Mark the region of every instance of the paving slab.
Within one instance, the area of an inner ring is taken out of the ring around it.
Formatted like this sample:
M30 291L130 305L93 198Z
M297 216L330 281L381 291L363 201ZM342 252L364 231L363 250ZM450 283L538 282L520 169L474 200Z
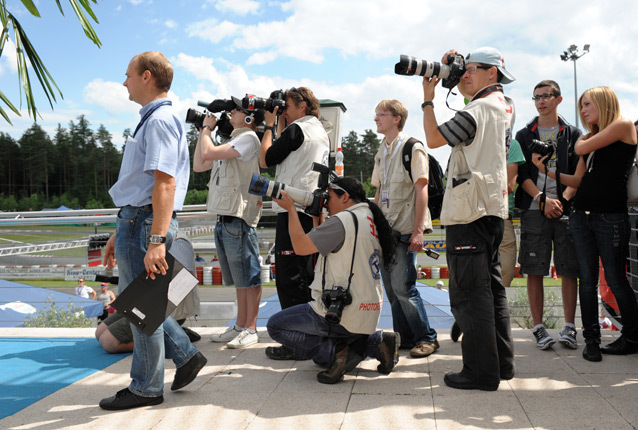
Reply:
M13 415L0 420L1 429L48 429L128 428L138 430L189 429L300 429L345 430L374 428L409 429L630 429L638 427L638 355L622 356L605 356L600 364L582 360L582 345L575 351L556 345L549 351L538 351L528 330L514 329L517 376L509 381L502 381L498 392L454 390L443 383L444 374L461 368L460 343L451 342L447 329L439 331L440 350L426 358L410 358L408 350L400 350L400 362L390 376L376 373L377 360L366 360L336 385L323 385L316 382L316 373L323 370L310 360L294 361L272 361L265 356L265 347L276 345L261 328L259 343L244 350L232 350L208 340L209 335L223 331L224 327L198 327L202 339L196 344L209 361L192 384L177 393L169 390L176 370L169 360L166 364L164 403L156 406L117 412L102 411L97 405L100 400L127 386L131 362L130 356L48 396ZM93 329L0 329L0 336L37 337L93 337ZM607 333L602 342L614 340L619 333Z

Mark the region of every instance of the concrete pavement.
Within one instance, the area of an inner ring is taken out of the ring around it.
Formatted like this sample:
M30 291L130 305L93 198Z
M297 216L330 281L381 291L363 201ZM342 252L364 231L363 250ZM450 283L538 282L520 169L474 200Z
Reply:
M196 380L183 390L172 393L169 388L174 376L173 364L167 362L165 400L161 405L119 412L102 411L97 405L100 399L112 395L129 384L130 356L45 398L17 413L0 421L1 429L35 429L100 428L141 430L146 429L385 429L632 429L638 427L638 355L622 356L605 356L601 363L586 362L581 356L582 348L570 350L558 345L547 351L538 350L529 330L514 329L516 360L516 378L502 382L497 392L464 391L448 388L443 382L444 373L460 370L460 343L451 342L448 330L439 330L440 350L428 358L412 359L402 349L399 364L389 376L376 373L377 360L366 360L336 385L319 385L315 375L321 369L309 361L271 361L263 354L266 347L274 344L260 328L260 343L244 350L232 350L208 340L208 335L222 331L223 327L201 327L196 330L204 337L196 344L209 361ZM74 336L92 336L93 329L0 329L0 336ZM603 343L617 338L619 332L605 332ZM549 330L556 337L558 330Z

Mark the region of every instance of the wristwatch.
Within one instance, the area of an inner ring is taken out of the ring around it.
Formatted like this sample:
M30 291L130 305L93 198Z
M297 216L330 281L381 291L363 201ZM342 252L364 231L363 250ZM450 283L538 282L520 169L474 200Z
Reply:
M428 106L434 107L433 101L424 101L421 106L423 111L425 111L425 107Z
M149 239L151 244L163 244L165 243L167 239L166 236L156 235L150 235Z

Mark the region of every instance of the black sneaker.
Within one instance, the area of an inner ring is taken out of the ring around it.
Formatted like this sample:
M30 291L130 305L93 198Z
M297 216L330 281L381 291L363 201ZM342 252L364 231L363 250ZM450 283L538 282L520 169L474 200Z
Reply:
M109 410L123 410L160 404L163 402L163 396L161 395L157 397L145 397L139 396L133 393L127 388L119 391L114 396L103 399L100 401L99 405L102 409Z
M534 336L537 342L537 347L542 350L546 350L552 347L553 344L555 344L555 340L549 335L545 327L541 325L537 330L533 331Z
M317 378L318 382L325 384L334 384L338 382L342 379L344 374L354 369L364 359L362 357L347 346L339 352L338 352L333 363L329 369L318 373Z
M296 354L288 348L284 346L277 347L267 347L265 351L266 356L271 359L276 360L307 360L308 358L303 357Z
M195 379L197 375L206 364L208 360L198 351L187 363L177 369L175 377L171 387L171 391L175 391L180 389L191 383Z
M400 344L400 334L395 332L384 332L382 335L382 340L380 347L379 359L380 363L377 368L377 371L383 374L389 374L395 367L399 360L398 348Z
M559 342L566 347L573 349L577 349L578 345L576 338L577 338L577 332L575 328L570 326L565 326L562 330L559 335Z
M622 334L617 340L600 348L600 351L605 354L616 355L623 355L632 354L638 352L638 344L627 340L627 338Z
M584 359L594 362L600 362L602 359L601 350L599 345L601 341L598 339L585 339L585 347L582 354Z

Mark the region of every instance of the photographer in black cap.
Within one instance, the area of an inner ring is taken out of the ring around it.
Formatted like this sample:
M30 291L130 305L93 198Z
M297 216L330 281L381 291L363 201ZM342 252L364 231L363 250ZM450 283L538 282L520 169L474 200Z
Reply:
M267 324L269 335L275 340L280 342L301 359L312 359L317 364L328 369L317 374L318 382L332 384L339 382L345 373L353 369L367 356L378 359L380 363L377 368L380 373L389 374L397 363L400 338L399 333L384 333L376 329L379 320L383 298L380 270L382 266L389 267L393 264L396 246L392 231L380 208L368 199L361 183L355 178L339 177L328 186L329 197L327 207L330 217L326 222L306 234L303 230L293 201L283 191L281 199L276 201L290 214L289 230L295 252L300 255L320 254L311 288L313 301L284 309L271 317Z
M507 297L502 283L499 250L504 230L504 221L508 216L506 160L511 137L513 106L505 100L502 84L511 83L515 78L505 69L502 55L495 48L483 47L473 51L465 58L465 71L458 85L459 90L470 102L450 120L438 126L432 102L439 79L435 77L423 79L424 99L424 126L428 147L433 149L446 145L452 146L448 168L446 190L440 219L446 230L447 259L450 269L449 293L452 312L463 334L462 344L463 368L460 373L447 373L443 381L450 387L461 389L497 390L501 379L511 379L514 375L514 359ZM455 55L457 51L450 51L444 55L442 62L447 63L448 55Z

